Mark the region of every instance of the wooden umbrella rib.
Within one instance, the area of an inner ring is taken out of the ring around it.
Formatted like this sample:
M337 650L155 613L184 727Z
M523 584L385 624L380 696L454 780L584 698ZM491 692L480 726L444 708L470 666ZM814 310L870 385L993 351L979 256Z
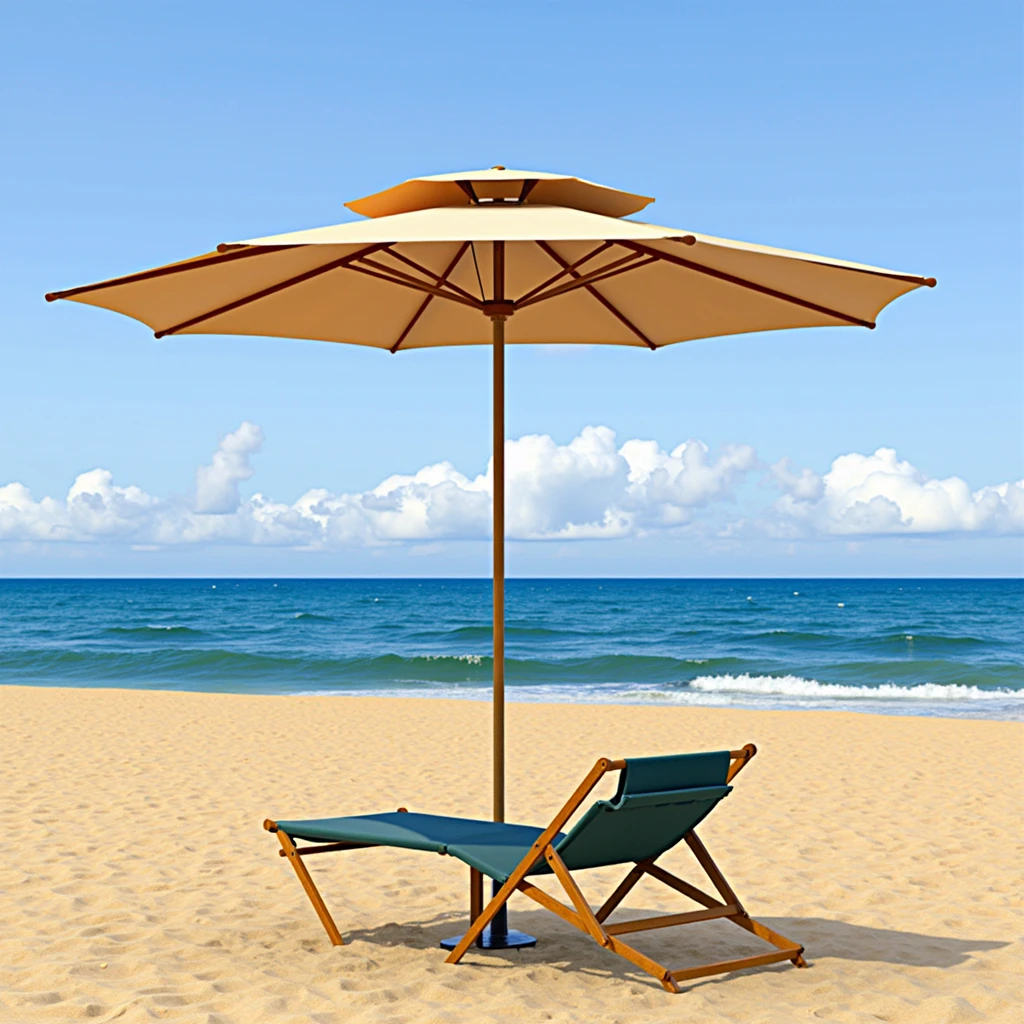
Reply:
M433 279L437 287L444 286L472 301L476 301L475 296L459 286L447 280L448 270L442 275L437 274L396 250L392 246L388 246L382 251L402 262L426 276ZM467 240L459 255L471 244Z
M396 283L403 283L453 300L476 305L478 301L470 295L448 289L446 286L431 283L375 260L367 258L360 258L357 263L389 277Z
M388 243L377 243L356 252L340 258L265 288L168 328L155 332L154 336L158 339L181 331L267 297L278 292L305 282L330 271L346 266L349 262L360 258L367 253L384 247Z
M847 271L913 283L917 285L932 288L936 286L937 282L936 278L875 269L857 266L844 266L838 268ZM799 258L799 261L808 265L817 266L835 267L835 264L823 263L817 260Z
M275 246L253 246L214 255L202 260L194 260L181 264L160 267L96 283L45 294L46 301L54 301L60 299L67 299L80 294L130 284L179 273L183 273L246 258L297 248L293 245L279 245Z
M428 294L423 300L421 304L408 322L396 341L389 349L392 354L396 353L434 298L433 294ZM470 245L468 241L463 243L443 273L438 278L439 284L445 284L449 276L455 269Z
M383 281L447 299L480 311L484 308L482 303L477 300L465 299L461 296L422 282L409 275L405 275L369 260L369 267L361 264L366 261L346 263L342 269L360 273Z
M653 351L657 348L656 344L634 324L612 303L591 284L585 282L582 287L624 325ZM578 279L574 284L579 284L581 276L577 270L569 268L565 261L550 245L542 241L537 241L537 245L572 275ZM633 269L632 267L622 268L622 270ZM648 261L643 261L645 266Z
M519 195L517 201L519 204L523 204L532 190L534 189L539 182L539 179L525 179Z
M520 304L524 302L553 285L563 277L582 266L601 253L611 247L613 243L605 241L575 262L566 266L543 282L521 296L517 300Z
M861 319L798 297L704 265L674 254L665 252L631 240L621 240L618 244L661 260L776 299L855 325L872 329L876 326L874 322Z
M578 289L587 287L621 274L637 270L657 262L653 257L630 261L623 259L615 262L556 288L539 297L543 299L552 298Z
M473 205L479 205L479 199L471 181L463 179L458 179L456 183L468 197Z
M633 254L614 261L586 274L575 272L570 274L574 279L538 294L531 294L527 297L521 297L517 302L517 308L522 308L584 287L655 262L654 258ZM536 240L537 246L546 247L549 254L558 261L562 259L545 243Z
M445 287L434 285L382 263L365 257L360 257L357 262L358 266L349 267L355 269L370 268L398 284L405 284L444 298L470 305L474 308L482 308L478 300L467 293L463 294L460 288L458 292L448 289L446 281Z
M587 285L586 290L614 316L652 350L656 350L657 345L628 318L609 300L592 286Z

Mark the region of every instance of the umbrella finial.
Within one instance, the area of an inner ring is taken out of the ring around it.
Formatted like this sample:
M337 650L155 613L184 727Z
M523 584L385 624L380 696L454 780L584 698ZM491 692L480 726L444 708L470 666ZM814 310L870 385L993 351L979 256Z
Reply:
M503 171L507 168L503 165L493 165L491 169L496 170Z

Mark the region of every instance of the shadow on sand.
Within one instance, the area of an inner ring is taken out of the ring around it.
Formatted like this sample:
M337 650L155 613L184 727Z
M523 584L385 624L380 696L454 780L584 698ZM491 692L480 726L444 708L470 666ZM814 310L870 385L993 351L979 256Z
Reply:
M762 923L805 946L809 966L825 958L894 964L903 966L951 968L969 961L975 954L1008 946L1008 941L946 937L869 927L818 917L760 917ZM514 909L510 926L539 937L537 948L520 951L470 951L465 962L477 967L506 968L525 963L542 963L556 969L655 982L627 962L600 949L592 940L545 912ZM767 947L727 922L717 921L629 936L641 950L673 968L761 952ZM444 956L437 943L465 928L466 919L457 914L448 913L426 920L344 932L346 942L360 941L383 946L407 946L411 948L436 948L439 957ZM621 919L649 916L663 911L633 909ZM787 963L754 969L751 973L792 970ZM697 984L716 983L728 978L728 974L700 980Z

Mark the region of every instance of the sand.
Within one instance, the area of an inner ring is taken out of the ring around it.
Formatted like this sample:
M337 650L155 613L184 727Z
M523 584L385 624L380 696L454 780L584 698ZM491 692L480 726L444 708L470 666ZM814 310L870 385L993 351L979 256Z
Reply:
M518 894L512 901L513 925L541 938L535 950L471 955L459 967L447 966L436 941L462 929L469 869L452 858L386 849L327 855L308 861L348 944L332 948L275 840L260 827L264 818L340 815L397 808L489 817L488 704L420 699L273 697L0 686L0 795L6 842L0 877L0 1022L50 1021L328 1022L573 1021L599 1022L822 1021L909 1024L1021 1021L1021 724L829 713L521 704L509 706L509 820L543 824L597 758L758 745L760 752L700 832L751 914L807 947L808 970L784 964L691 982L677 996ZM740 929L720 921L635 935L636 945L674 968L761 950ZM643 882L623 904L629 913L692 909L685 899ZM595 906L621 872L602 870L581 876ZM688 851L665 857L665 866L702 882Z

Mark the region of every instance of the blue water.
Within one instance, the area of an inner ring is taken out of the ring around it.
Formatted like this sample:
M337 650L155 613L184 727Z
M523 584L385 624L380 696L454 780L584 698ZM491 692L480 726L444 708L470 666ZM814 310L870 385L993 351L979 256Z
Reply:
M1024 718L1024 580L512 580L507 585L507 681L510 700L596 701L771 708L836 708L887 713L1002 718ZM328 695L378 693L487 698L490 678L490 583L482 580L283 580L0 580L0 683Z

